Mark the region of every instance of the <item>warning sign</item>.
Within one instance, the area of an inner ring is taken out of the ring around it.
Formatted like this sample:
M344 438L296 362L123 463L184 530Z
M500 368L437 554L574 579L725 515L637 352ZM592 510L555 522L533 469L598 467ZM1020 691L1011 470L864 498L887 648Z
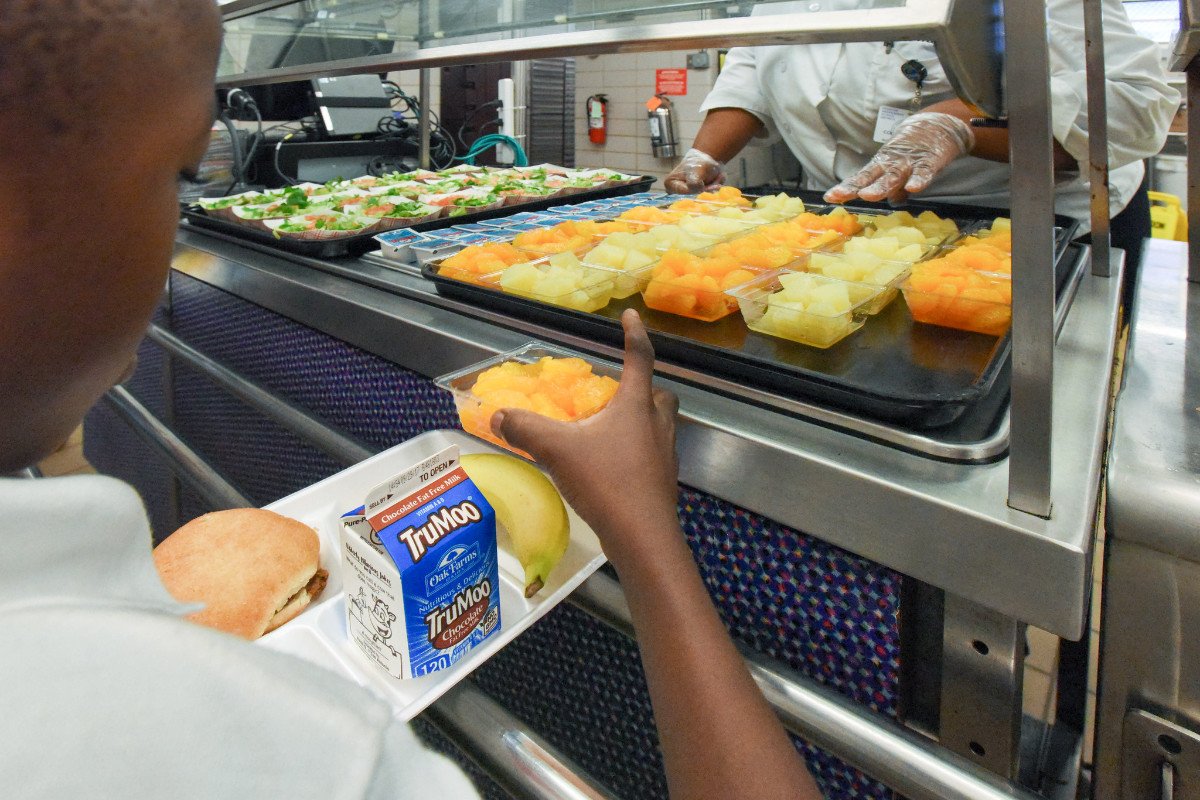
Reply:
M687 69L673 68L671 69L656 69L656 94L667 95L687 95Z

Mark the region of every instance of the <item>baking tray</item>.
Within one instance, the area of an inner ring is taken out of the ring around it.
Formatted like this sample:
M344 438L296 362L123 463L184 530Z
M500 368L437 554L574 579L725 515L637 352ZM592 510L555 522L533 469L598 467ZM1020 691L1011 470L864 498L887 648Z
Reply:
M998 392L1007 393L1010 334L1000 338L914 322L904 301L899 297L854 334L824 351L750 331L738 314L708 324L647 308L639 295L613 302L596 313L582 313L439 276L432 264L421 269L440 294L507 313L617 347L623 340L619 316L628 307L640 311L659 358L789 397L807 399L921 432L953 424L970 408ZM909 211L931 210L944 217L989 219L1008 214L1003 210L928 204L904 206ZM1060 292L1075 259L1065 257L1076 222L1063 217L1062 249L1056 258L1056 283Z
M314 527L320 537L320 563L331 574L323 597L291 621L259 639L256 643L315 663L369 689L391 705L395 717L408 722L503 647L555 607L606 561L594 532L568 507L570 538L567 551L549 577L549 583L532 598L524 598L524 572L514 555L501 547L499 553L501 612L501 629L452 666L423 677L398 682L367 659L348 638L345 619L346 598L341 572L340 526L342 513L356 506L369 491L410 466L455 444L462 454L504 452L460 431L442 430L422 434L265 507Z
M196 205L181 206L181 217L197 227L222 232L236 237L301 255L317 258L355 257L379 248L373 237L380 232L376 230L328 241L313 241L274 237L272 233L208 215ZM586 191L508 206L488 211L443 218L411 226L412 231L429 231L467 223L507 216L523 211L541 211L554 206L573 205L587 201L627 195L647 191L657 178L643 175L639 180L625 184Z

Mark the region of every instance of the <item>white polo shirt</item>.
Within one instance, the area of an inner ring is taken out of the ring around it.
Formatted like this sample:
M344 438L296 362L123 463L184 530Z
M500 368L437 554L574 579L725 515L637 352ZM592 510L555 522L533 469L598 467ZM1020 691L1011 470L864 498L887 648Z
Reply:
M896 42L889 52L881 42L735 48L729 51L725 66L701 108L737 107L753 113L767 125L771 140L780 136L803 165L805 188L823 192L859 171L881 146L873 139L880 107L887 106L909 110L916 86L901 73L901 64L914 58L929 70L921 90L923 106L955 95L930 42ZM1156 44L1135 34L1119 0L1103 0L1106 55L1111 207L1114 214L1123 209L1138 188L1144 172L1141 160L1158 153L1181 97L1167 84ZM1052 129L1055 139L1084 167L1083 174L1063 175L1056 190L1056 211L1079 219L1087 231L1091 193L1085 176L1088 157L1082 4L1076 0L1047 0ZM1009 208L1009 164L965 156L952 163L915 199ZM873 7L873 0L821 0L757 6L755 14L791 14Z
M161 585L151 559L151 536L140 499L130 486L110 478L87 476L36 480L0 479L0 770L5 798L58 800L94 798L198 800L476 798L478 794L456 764L422 747L408 725L395 722L388 707L364 690L320 668L179 619L190 609L175 602Z

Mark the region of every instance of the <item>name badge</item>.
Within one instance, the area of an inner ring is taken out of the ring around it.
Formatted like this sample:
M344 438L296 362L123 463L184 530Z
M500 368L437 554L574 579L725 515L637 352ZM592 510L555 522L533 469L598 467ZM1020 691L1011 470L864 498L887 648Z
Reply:
M892 138L899 123L909 115L908 111L904 109L890 106L883 106L879 108L873 139L877 143L885 143Z

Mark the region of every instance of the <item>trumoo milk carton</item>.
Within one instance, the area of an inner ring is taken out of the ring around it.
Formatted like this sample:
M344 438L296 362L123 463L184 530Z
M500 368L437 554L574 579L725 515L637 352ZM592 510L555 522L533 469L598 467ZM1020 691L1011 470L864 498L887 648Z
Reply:
M342 542L349 637L365 655L398 680L419 677L448 667L500 629L500 600L495 517L490 505L462 468L457 447L451 447L418 464L371 492L361 507L343 516Z

